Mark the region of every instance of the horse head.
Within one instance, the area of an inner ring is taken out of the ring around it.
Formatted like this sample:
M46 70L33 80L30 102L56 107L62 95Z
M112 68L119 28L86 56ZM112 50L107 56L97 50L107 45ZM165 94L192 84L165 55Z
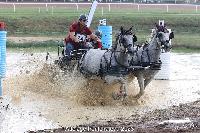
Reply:
M169 52L172 47L170 41L170 40L174 38L174 33L172 32L170 33L167 29L166 27L162 26L160 26L156 25L156 28L153 35L157 38L158 42L160 42L161 45L164 50L164 51Z
M164 50L164 51L169 52L172 47L170 41L170 40L174 38L174 36L173 32L169 33L168 29L166 32L157 32L157 35L156 36L158 40L158 43L159 41L161 45Z
M127 49L131 46L133 45L134 39L133 35L134 35L132 31L132 27L127 30L125 30L122 26L120 29L120 34L119 32L116 36L116 45L115 43L114 48L117 52L118 51L126 53Z
M169 33L168 29L162 30L155 29L153 32L152 36L151 41L142 47L137 51L137 55L133 55L133 59L129 59L132 61L130 61L131 65L139 65L148 66L149 64L153 64L159 62L160 58L160 55L162 51L163 50L167 52L168 51L171 49L171 45L170 40L175 37L174 36L173 32Z

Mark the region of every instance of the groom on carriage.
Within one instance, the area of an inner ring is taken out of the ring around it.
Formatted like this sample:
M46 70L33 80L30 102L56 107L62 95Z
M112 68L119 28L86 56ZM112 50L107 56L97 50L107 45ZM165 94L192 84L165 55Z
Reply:
M73 50L84 49L88 49L89 47L86 42L86 40L87 36L98 43L99 45L101 42L101 41L98 37L97 35L93 34L91 30L86 26L87 22L87 16L83 14L79 16L78 22L73 23L70 27L69 29L69 33L65 39L65 56L67 56L70 61L71 59L71 54ZM101 45L98 46L101 47Z

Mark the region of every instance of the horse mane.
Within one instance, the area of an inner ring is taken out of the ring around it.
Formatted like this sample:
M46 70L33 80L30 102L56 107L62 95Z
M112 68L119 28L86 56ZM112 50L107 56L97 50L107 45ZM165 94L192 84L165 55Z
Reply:
M115 34L115 42L113 44L111 48L112 50L116 50L119 38L120 34L119 32Z

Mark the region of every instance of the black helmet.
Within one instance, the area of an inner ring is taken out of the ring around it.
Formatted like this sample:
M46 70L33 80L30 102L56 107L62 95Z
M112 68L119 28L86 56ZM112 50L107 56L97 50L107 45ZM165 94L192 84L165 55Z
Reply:
M96 30L94 34L98 37L101 38L102 36L102 35L101 31L97 30Z
M83 14L81 14L79 18L79 20L87 20L88 19L87 15Z

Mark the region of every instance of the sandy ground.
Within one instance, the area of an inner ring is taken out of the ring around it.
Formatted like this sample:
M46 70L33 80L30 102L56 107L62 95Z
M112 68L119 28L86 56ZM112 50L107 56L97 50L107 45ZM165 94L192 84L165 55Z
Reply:
M179 130L196 131L193 129L199 129L199 104L200 92L199 88L200 82L200 54L177 54L173 53L171 57L170 80L154 80L146 89L144 96L137 101L131 97L138 92L138 85L135 79L130 83L128 91L129 97L124 101L116 101L112 99L111 94L114 91L118 90L119 85L104 85L102 81L96 80L88 81L81 76L70 73L64 73L52 64L52 63L57 54L51 54L51 60L45 62L45 53L36 53L32 54L28 53L19 53L7 52L7 74L3 81L4 95L5 97L1 100L2 102L0 113L0 132L4 133L34 131L48 129L58 129L54 132L60 132L65 130L58 128L84 125L82 129L84 129L89 126L92 127L110 127L117 128L124 127L127 129L137 131L151 131L151 130L159 132L164 130L175 131ZM165 121L168 120L178 120L178 123L173 121ZM196 123L196 127L192 128ZM195 102L190 104L185 103ZM179 122L184 124L179 124Z
M40 130L33 133L48 133L52 132L57 133L66 133L70 131L87 132L131 132L148 133L152 132L159 133L169 133L175 132L173 133L182 132L186 132L199 133L200 131L200 102L199 100L192 103L185 104L181 104L178 106L173 106L167 109L157 110L152 111L147 113L144 115L131 115L131 116L127 118L121 117L118 118L113 120L103 119L90 123L92 124L81 125L71 128L73 127L65 127L52 130Z

